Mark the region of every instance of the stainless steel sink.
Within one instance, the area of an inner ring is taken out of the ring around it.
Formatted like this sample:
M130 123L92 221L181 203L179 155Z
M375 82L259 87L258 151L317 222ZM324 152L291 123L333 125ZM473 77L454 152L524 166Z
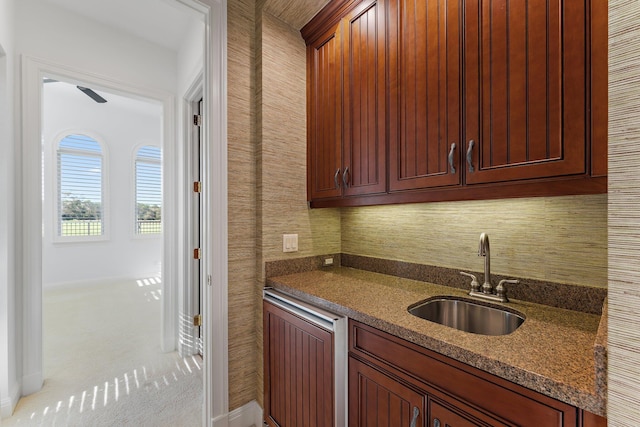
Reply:
M436 297L417 303L408 307L409 313L420 318L471 333L485 335L507 335L516 330L525 320L524 316L518 313L507 310L499 306L489 306L476 303L470 300L454 297Z

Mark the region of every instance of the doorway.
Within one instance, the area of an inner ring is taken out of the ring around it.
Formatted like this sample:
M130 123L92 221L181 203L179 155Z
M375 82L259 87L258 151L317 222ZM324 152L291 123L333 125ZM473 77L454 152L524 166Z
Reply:
M119 95L82 82L71 83L48 77L43 80L42 97L43 191L42 217L43 221L42 253L44 377L54 379L63 366L74 366L77 374L83 365L86 371L82 377L92 378L95 371L106 368L99 360L110 361L116 371L126 372L129 363L161 352L161 313L163 302L161 267L162 255L162 201L172 202L162 195L162 105L156 102ZM132 330L138 331L135 344L123 337L132 336ZM52 393L50 381L47 392Z
M204 45L203 76L204 113L203 118L203 139L208 142L203 147L203 181L202 208L207 214L203 219L202 229L203 243L202 275L205 279L203 301L203 345L206 356L204 362L205 388L205 425L210 425L214 419L228 415L227 346L227 208L226 95L226 1L210 0L175 0L176 4L187 6L203 17L206 28ZM46 76L62 77L96 86L158 100L163 106L163 135L171 141L175 134L175 98L167 92L133 85L120 79L106 78L91 72L77 72L83 66L59 64L51 52L46 53L51 59L36 58L27 52L22 60L22 119L21 137L24 141L22 168L22 213L23 246L20 256L22 260L24 289L22 313L22 389L23 396L36 391L42 386L42 288L41 284L42 270L41 211L35 208L41 204L41 157L39 100L41 92L41 79ZM162 318L164 347L175 348L177 336L177 283L181 283L183 265L175 262L186 249L180 239L184 232L165 227L166 241L163 247L163 267L165 305ZM165 169L167 191L183 194L185 187L177 185L184 182L183 169L177 161L185 157L175 144L167 144L164 155L174 161ZM177 206L168 207L164 215L167 224L181 224ZM215 314L216 322L208 322ZM182 195L174 200L185 200Z

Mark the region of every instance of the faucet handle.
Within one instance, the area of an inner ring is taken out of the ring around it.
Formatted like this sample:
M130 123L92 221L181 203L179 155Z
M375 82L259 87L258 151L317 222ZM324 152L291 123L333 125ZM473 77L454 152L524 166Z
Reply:
M500 297L504 299L504 302L508 302L507 293L507 288L503 285L507 283L510 284L520 284L519 280L513 279L504 279L499 281L499 283L496 288L496 296Z
M478 292L480 288L480 286L475 275L470 273L464 272L461 271L460 274L468 277L472 279L471 284L471 291L474 292Z

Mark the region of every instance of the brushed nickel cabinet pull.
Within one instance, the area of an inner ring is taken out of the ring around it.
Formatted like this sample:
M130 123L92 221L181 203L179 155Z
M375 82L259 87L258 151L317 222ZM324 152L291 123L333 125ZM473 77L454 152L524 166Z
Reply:
M474 140L470 140L468 146L468 148L466 154L466 160L469 168L469 172L472 173L475 171L473 164L472 158L473 148L475 144Z
M349 187L348 186L349 178L349 167L346 167L344 170L342 177L343 183L345 188Z
M418 417L420 412L419 408L414 406L413 411L413 416L410 425L410 427L416 427Z
M454 164L454 152L456 147L456 143L452 143L450 149L448 156L448 161L449 165L450 173L455 174L456 170Z
M339 179L340 169L337 169L334 176L334 181L335 187L336 189L340 188Z

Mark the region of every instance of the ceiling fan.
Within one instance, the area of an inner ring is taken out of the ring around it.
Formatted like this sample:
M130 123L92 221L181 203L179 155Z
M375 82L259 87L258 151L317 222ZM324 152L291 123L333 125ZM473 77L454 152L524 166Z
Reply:
M107 101L106 99L101 96L91 89L89 88L77 85L76 87L85 94L98 103L106 103ZM44 78L42 83L47 83L58 82L57 80L49 78Z

